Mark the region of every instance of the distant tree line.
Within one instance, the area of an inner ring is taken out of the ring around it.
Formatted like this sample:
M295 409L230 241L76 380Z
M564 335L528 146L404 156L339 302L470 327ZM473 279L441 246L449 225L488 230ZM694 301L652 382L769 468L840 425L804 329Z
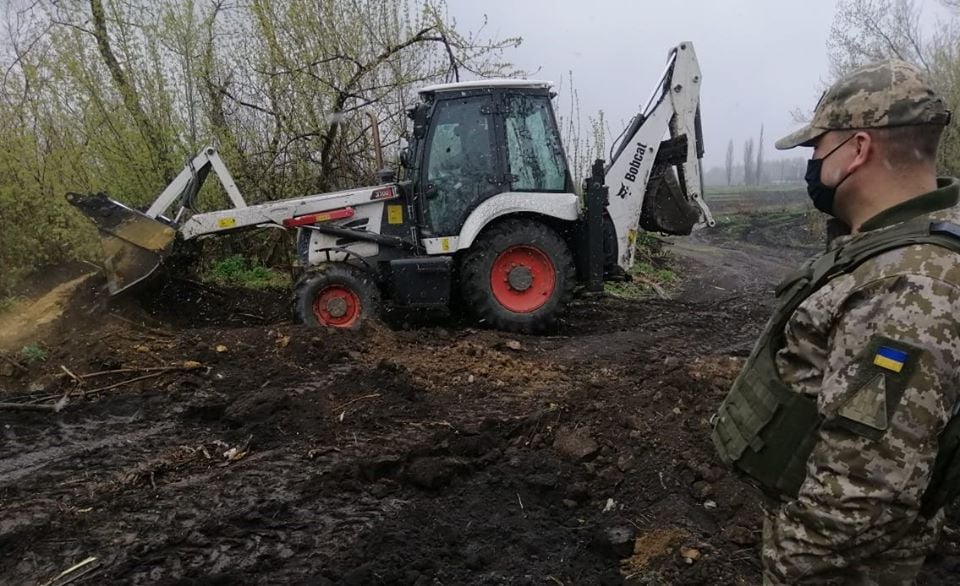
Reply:
M705 170L704 179L706 185L717 187L729 186L760 185L802 184L807 162L805 157L799 156L788 158L769 160L765 161L762 166L762 176L757 183L746 183L746 170L742 162L729 166L715 166Z
M707 172L705 181L712 185L745 185L756 186L772 181L790 181L782 175L786 168L781 168L777 172L771 173L764 161L764 125L760 124L759 139L755 142L752 137L745 141L742 148L742 164L738 166L735 162L735 146L732 138L728 143L725 160L725 165L720 176L721 171L711 169Z

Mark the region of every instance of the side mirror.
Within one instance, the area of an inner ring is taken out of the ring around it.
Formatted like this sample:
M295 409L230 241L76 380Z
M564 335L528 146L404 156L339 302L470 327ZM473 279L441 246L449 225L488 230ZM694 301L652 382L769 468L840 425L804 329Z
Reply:
M411 150L409 146L402 148L400 154L400 161L402 166L407 169L412 169L412 154Z
M428 106L425 104L418 104L413 110L413 119L414 123L413 132L414 137L419 140L425 138L427 127L427 112Z

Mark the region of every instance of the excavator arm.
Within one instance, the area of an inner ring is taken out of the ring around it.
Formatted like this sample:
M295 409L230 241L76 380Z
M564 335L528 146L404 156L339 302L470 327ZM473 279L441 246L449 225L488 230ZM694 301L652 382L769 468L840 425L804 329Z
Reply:
M67 200L83 212L98 228L104 252L104 269L111 294L120 293L143 280L155 271L172 250L176 239L189 240L253 228L272 227L287 229L304 228L395 246L410 246L404 239L335 226L337 222L352 219L361 207L398 198L399 192L395 185L389 184L248 205L237 188L232 176L214 147L206 147L188 163L145 211L135 210L102 194L67 193ZM219 180L231 204L229 208L198 213L195 204L200 189L211 170Z
M634 263L634 246L638 229L677 234L688 234L696 227L713 226L715 222L703 198L701 159L704 151L701 127L699 98L701 74L693 44L685 41L670 51L664 73L642 111L633 119L612 151L611 161L605 170L604 180L610 192L607 212L615 230L617 243L617 263L626 270Z

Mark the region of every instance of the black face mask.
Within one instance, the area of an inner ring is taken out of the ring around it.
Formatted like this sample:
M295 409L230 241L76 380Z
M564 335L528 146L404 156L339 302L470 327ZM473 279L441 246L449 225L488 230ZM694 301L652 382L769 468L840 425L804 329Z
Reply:
M820 159L809 159L805 176L805 180L807 184L807 192L812 201L815 208L822 212L834 216L834 201L837 189L852 173L848 174L834 186L827 186L821 180L821 174L823 162L841 147L852 139L856 135L851 135Z

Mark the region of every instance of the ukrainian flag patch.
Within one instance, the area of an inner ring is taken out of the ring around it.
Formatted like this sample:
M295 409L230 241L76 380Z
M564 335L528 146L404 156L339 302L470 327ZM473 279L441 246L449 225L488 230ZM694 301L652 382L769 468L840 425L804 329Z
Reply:
M889 346L880 346L877 350L873 360L873 364L880 367L897 373L901 372L904 367L908 357L908 353Z

